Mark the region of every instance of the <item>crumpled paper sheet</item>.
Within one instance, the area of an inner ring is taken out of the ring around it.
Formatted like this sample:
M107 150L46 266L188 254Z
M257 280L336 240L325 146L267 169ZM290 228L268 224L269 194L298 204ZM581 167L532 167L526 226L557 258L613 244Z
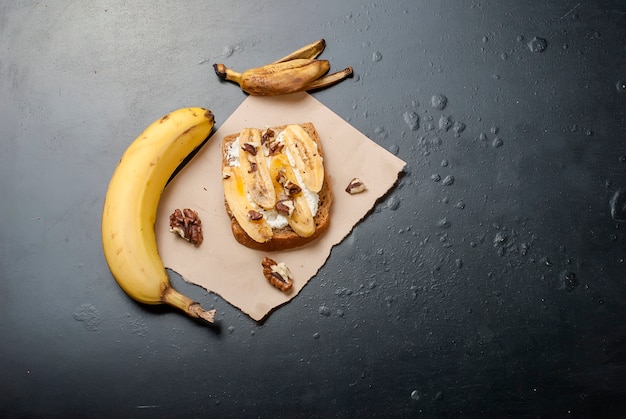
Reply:
M273 310L294 298L327 260L332 247L342 241L352 229L371 209L377 200L393 186L406 163L375 143L306 92L275 97L247 97L236 111L225 121L196 155L167 186L161 200L155 226L158 248L165 266L179 273L185 280L217 294L258 322L264 320ZM224 136L241 131L245 127L261 128L308 121L313 122L320 136L325 157L325 168L329 173L334 193L330 226L324 235L306 246L288 251L268 252L249 249L237 243L231 232L230 221L225 211L221 174L221 141ZM169 231L169 215L177 208L190 208L197 211L203 224L204 242L197 248ZM265 255L286 264L294 275L294 284L290 292L284 293L272 286L262 274L261 261ZM361 178L368 188L362 194L350 195L344 189L354 177ZM220 112L214 112L219 125Z

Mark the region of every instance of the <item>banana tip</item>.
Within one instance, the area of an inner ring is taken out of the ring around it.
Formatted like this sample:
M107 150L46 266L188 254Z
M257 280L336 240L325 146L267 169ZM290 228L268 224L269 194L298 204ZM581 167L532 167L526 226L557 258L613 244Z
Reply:
M226 80L226 66L223 64L217 64L217 63L212 65L216 74L219 77L223 80Z

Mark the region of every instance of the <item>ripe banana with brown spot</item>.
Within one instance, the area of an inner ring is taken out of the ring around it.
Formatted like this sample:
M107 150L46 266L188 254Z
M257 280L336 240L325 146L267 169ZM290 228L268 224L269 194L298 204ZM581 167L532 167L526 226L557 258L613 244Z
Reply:
M113 276L123 290L136 301L146 304L165 304L178 308L190 316L213 323L215 310L206 311L197 303L173 288L158 252L154 227L159 201L164 188L173 173L185 159L205 141L214 126L214 117L210 110L200 108L184 108L169 113L150 125L130 145L122 156L110 180L103 207L102 222L102 242L105 258Z
M227 67L223 64L213 64L215 72L222 80L231 81L237 83L243 91L251 95L260 96L272 96L312 90L327 87L353 75L352 66L331 74L327 74L330 69L330 63L326 60L319 60L315 58L324 50L326 44L324 40L320 39L295 51L280 59L270 64L260 67L248 69L242 73L237 72Z

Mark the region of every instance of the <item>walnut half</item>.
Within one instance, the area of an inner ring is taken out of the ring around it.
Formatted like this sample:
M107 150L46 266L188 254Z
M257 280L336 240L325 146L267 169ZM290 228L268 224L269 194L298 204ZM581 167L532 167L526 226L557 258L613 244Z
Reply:
M360 193L366 190L366 187L362 180L358 178L353 178L348 185L345 190L351 195Z
M201 221L197 212L188 208L181 210L177 209L169 216L170 224L170 231L177 234L194 245L194 246L198 246L203 242L203 237Z
M263 273L267 280L275 287L284 292L286 292L292 288L293 284L293 279L292 274L287 266L283 263L278 263L274 260L265 256L261 262L263 269Z

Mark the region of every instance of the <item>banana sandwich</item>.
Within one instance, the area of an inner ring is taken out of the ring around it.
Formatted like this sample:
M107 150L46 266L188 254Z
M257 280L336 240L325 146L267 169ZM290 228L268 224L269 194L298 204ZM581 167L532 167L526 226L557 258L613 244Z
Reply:
M324 168L324 157L321 143L317 131L311 122L262 129L244 128L241 132L224 137L222 144L222 178L226 211L230 218L233 235L238 242L250 248L269 251L289 249L307 244L321 235L329 227L330 211L333 195L328 175Z

